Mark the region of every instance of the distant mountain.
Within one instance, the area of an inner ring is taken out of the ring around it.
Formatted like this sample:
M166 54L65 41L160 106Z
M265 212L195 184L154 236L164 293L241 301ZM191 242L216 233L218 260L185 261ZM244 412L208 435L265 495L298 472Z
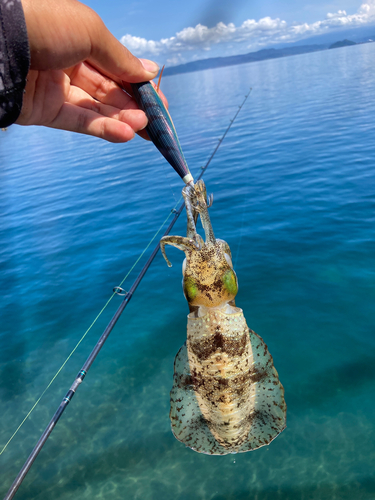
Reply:
M348 30L341 30L321 35L317 35L301 41L288 44L280 44L273 48L263 49L256 52L234 56L218 57L199 60L176 66L165 68L164 73L165 76L221 67L241 64L269 59L318 51L361 43L365 43L375 41L375 26L367 26ZM343 41L337 42L338 37L341 37ZM351 37L350 41L347 37Z
M375 25L371 26L364 26L356 28L345 29L335 30L328 33L317 35L312 36L300 41L292 43L294 46L301 45L322 44L326 44L330 45L339 40L349 39L357 43L361 43L366 42L370 40L375 40ZM275 47L277 48L281 48L285 46L289 46L291 44L284 44Z
M356 45L356 42L351 41L347 39L346 39L342 41L338 41L329 46L329 49L331 49L343 47L347 46Z
M272 48L259 50L259 51L241 55L222 57L211 58L190 62L185 64L167 68L165 68L163 75L167 76L177 74L197 71L221 67L241 64L263 60L283 57L328 49L328 44L324 44L320 45L308 45L287 47L278 49Z

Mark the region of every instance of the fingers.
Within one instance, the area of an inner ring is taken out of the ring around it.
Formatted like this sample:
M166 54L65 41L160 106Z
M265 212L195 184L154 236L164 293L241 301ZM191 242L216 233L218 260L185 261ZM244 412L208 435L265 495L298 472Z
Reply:
M44 125L94 135L113 142L124 142L131 139L137 131L143 138L147 135L143 129L147 122L145 115L137 107L135 101L120 88L122 81L133 83L151 80L156 77L159 69L153 61L137 59L110 33L98 15L90 8L75 0L60 0L52 3L47 0L22 0L28 32L31 56L31 68L22 112L17 123ZM160 93L165 105L169 105L164 96Z
M132 139L137 131L142 130L147 124L147 119L144 113L133 105L132 99L128 96L125 98L129 101L129 106L124 105L124 109L101 102L95 99L82 89L71 85L69 78L64 72L58 70L50 71L40 71L30 70L21 114L17 122L22 125L42 125L96 136L111 142L126 142ZM113 99L117 103L123 96Z
M122 109L128 108L131 109L138 109L138 107L134 100L126 93L111 79L103 75L87 63L81 63L66 71L66 72L70 78L71 84L82 89L88 94L101 102Z
M82 63L65 71L70 76L71 84L82 89L88 94L93 97L98 101L120 109L139 110L136 102L111 79L103 75L90 65L86 63ZM150 140L145 130L143 130L147 123L145 116L143 115L146 122L143 126L133 127L140 137L147 140ZM159 94L168 110L168 102L163 93L159 89ZM123 81L123 86L129 94L131 92L131 87Z
M72 79L71 84L82 89L101 103L121 109L137 109L135 102L119 88L123 81L131 83L151 80L156 77L159 69L155 63L146 59L141 60L132 55L108 30L98 15L87 6L75 0L61 0L53 3L53 9L49 0L22 0L29 37L32 71L44 72L64 70ZM56 116L56 107L59 111L67 91L58 92L59 83L38 77L37 89L29 94L33 97L24 99L30 104L27 115L23 122L45 124L51 115ZM42 81L55 87L53 91L40 90ZM47 95L53 96L44 107L41 98ZM48 119L44 121L47 107L49 108ZM165 105L169 105L164 96L160 93ZM76 67L69 72L63 68ZM145 136L145 132L141 132L140 136ZM70 86L65 83L65 88ZM38 97L38 103L34 102Z
M146 60L142 62L128 51L108 30L99 16L89 7L75 0L61 0L53 2L46 0L22 0L28 34L31 56L31 68L37 70L63 69L74 65L84 60L88 60L94 67L99 68L102 73L112 78L119 83L122 80L133 82L147 81L156 77L159 69L155 63Z
M126 107L126 99L123 101L124 109L101 102L95 99L88 93L76 86L71 85L68 97L59 112L55 119L50 122L49 126L57 128L94 136L104 139L110 142L119 143L126 142L134 138L135 132L144 129L147 124L147 119L144 113L136 107L132 107L132 100L127 96L128 102L130 106ZM106 100L117 104L124 98L120 95L116 95L109 93L111 97ZM120 89L113 89L118 90L124 94Z
M132 93L130 85L122 81L122 86L128 93L124 92L113 80L103 75L87 63L83 62L65 71L70 78L71 84L80 88L99 101L122 109L126 108L131 109L138 109L136 102L128 95ZM159 94L165 106L168 110L168 101L159 88ZM151 82L152 86L156 87L155 82Z
M143 130L147 124L147 119L143 111L140 110L136 107L121 108L103 103L95 99L78 87L72 86L70 89L69 95L67 101L72 104L78 107L93 111L98 115L120 121L127 124L136 132ZM131 103L133 102L129 97Z
M98 68L105 74L113 78L119 83L123 80L132 83L152 80L157 76L159 69L158 65L154 62L146 59L141 60L137 58L110 33L98 15L96 21L96 26L92 26L89 32L90 35L94 35L91 39L91 54L88 60L94 67Z
M135 133L132 127L126 123L113 118L104 117L95 111L78 106L71 103L65 103L61 108L57 117L49 125L50 127L60 129L76 132L101 138L114 143L121 143L129 141L134 138Z

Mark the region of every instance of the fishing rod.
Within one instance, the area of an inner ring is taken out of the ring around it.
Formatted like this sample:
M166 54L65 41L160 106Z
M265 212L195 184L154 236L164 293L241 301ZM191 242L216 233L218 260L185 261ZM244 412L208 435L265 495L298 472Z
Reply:
M161 244L158 243L127 293L121 287L117 286L112 290L119 295L125 295L123 300L79 372L70 388L61 402L58 408L30 454L4 498L4 500L11 500L15 495L39 453L80 385L83 381L94 361L98 355L108 337L136 290L159 250ZM234 116L207 162L202 168L197 180L200 180L209 165L250 94L252 89L251 88ZM178 209L173 209L174 217L163 235L164 236L168 235L181 213L184 207L184 200ZM172 165L182 178L190 174L186 172L185 168L178 170ZM188 177L186 183L191 183ZM187 167L186 162L183 164Z

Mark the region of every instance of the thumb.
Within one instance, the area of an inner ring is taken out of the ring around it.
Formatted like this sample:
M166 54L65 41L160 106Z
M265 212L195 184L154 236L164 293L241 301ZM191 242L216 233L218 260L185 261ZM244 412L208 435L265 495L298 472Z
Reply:
M133 83L151 80L157 76L160 67L154 62L146 59L138 59L109 32L102 21L100 19L100 32L92 41L91 54L88 59L90 63L103 73L112 78L119 83L122 81Z

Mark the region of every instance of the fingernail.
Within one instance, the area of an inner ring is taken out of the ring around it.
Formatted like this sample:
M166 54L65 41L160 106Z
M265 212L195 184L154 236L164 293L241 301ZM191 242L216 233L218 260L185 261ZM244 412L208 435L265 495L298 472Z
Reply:
M141 62L146 71L153 73L158 73L159 70L159 66L154 62L150 60L144 59L140 59Z

